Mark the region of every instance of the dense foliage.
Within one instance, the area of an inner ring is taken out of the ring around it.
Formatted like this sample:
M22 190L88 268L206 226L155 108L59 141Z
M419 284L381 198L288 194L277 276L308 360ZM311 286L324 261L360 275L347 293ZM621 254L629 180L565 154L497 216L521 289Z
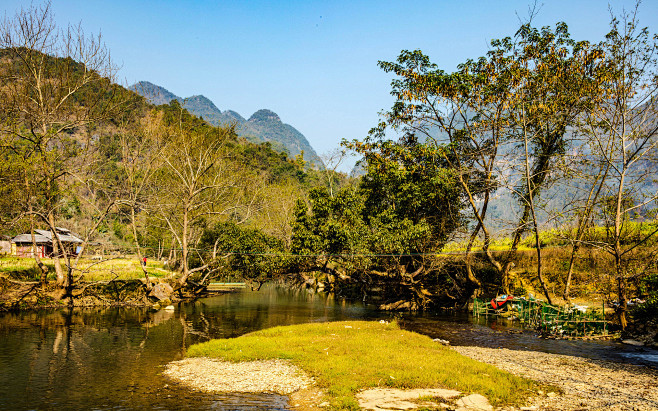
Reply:
M460 211L463 206L463 194L452 172L434 147L411 140L400 143L390 141L366 143L354 142L348 145L364 155L365 174L357 185L344 188L333 196L325 189L314 189L309 195L309 206L302 202L297 205L291 249L293 253L299 255L299 270L306 272L321 271L332 284L343 283L363 295L375 293L387 301L411 301L414 308L446 303L443 297L450 292L457 292L448 300L469 298L470 292L461 279L451 277L435 267L432 254L441 249L461 223Z
M281 274L286 261L284 244L281 240L265 234L259 229L241 227L234 222L219 222L210 228L206 229L201 237L197 250L196 255L193 259L193 266L200 266L205 261L211 261L212 270L216 270L223 280L231 279L242 280L258 283L260 287L264 282L276 279L278 274Z

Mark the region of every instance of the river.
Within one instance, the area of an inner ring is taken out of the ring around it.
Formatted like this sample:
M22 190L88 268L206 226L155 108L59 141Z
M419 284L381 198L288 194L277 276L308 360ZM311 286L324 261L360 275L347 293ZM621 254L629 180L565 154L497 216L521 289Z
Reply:
M455 345L471 345L551 352L654 366L658 366L658 351L628 346L613 342L559 341L538 339L532 331L523 331L501 322L474 321L469 315L429 314L418 315L382 313L362 304L270 285L259 292L245 291L226 294L177 306L175 311L155 311L143 308L60 309L0 314L0 410L53 409L86 409L105 410L150 409L287 410L287 397L278 395L210 394L194 392L173 384L162 376L163 366L170 361L182 358L188 345L214 338L230 338L263 328L300 323L346 320L375 320L396 318L404 328L451 341Z

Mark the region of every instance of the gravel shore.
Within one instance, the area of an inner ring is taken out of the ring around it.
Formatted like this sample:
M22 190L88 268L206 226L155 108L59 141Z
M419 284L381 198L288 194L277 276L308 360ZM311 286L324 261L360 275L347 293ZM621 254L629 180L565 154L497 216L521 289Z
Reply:
M207 358L187 358L182 360L169 363L163 374L168 377L194 389L210 392L240 392L289 394L312 385L314 380L307 376L298 368L284 360L255 361L236 363Z
M658 370L648 367L615 363L578 357L530 351L521 351L475 347L452 347L458 352L473 359L493 365L498 368L530 379L558 387L562 390L561 394L550 393L531 399L532 409L547 410L658 410Z
M531 399L521 410L658 410L658 369L542 352L457 346L452 349L466 356L520 376L558 387L562 393L547 392ZM170 378L197 390L216 392L264 392L288 395L296 392L298 396L313 385L313 380L286 360L275 360L234 363L208 358L188 358L167 364L164 374ZM318 409L318 402L322 402L322 396L317 393L306 401L293 398L290 404L299 409ZM502 409L517 410L519 408L509 407Z

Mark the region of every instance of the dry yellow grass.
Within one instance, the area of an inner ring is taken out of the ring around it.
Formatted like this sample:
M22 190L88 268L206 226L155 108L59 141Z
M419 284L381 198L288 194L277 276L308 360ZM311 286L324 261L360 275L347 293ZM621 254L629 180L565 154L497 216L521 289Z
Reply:
M73 273L77 276L83 274L85 280L92 281L101 281L113 279L129 280L134 279L143 278L143 273L140 266L140 262L136 257L132 258L123 258L111 258L101 261L97 261L89 259L81 259L77 267ZM13 278L25 281L35 281L39 279L39 270L35 261L31 258L5 257L0 258L0 274L10 275ZM171 273L161 262L149 260L147 263L147 270L149 275L157 277L164 277ZM43 261L49 268L49 277L54 277L54 264L52 259L45 258Z

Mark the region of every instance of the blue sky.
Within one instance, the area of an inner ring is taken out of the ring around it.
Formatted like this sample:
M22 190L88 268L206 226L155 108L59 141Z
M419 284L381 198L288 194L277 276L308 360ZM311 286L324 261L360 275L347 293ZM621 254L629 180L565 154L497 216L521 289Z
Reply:
M391 77L377 67L377 60L394 60L402 49L420 49L444 70L454 70L459 62L485 54L491 39L513 35L519 24L518 16L526 17L530 0L470 1L220 1L52 0L56 21L61 24L81 22L87 32L101 32L114 58L121 66L119 81L129 85L140 80L151 81L182 97L201 94L211 99L221 110L232 109L247 117L262 107L270 109L305 135L319 154L337 148L341 139L363 138L378 121L378 113L390 107L393 101L389 94ZM552 25L559 21L566 21L575 40L599 41L607 33L610 16L607 1L546 0L542 4L534 25ZM658 21L658 1L644 1L640 8L640 23L655 32ZM11 16L21 5L30 6L28 1L3 0L5 12ZM614 11L633 8L634 1L611 0L609 4Z

